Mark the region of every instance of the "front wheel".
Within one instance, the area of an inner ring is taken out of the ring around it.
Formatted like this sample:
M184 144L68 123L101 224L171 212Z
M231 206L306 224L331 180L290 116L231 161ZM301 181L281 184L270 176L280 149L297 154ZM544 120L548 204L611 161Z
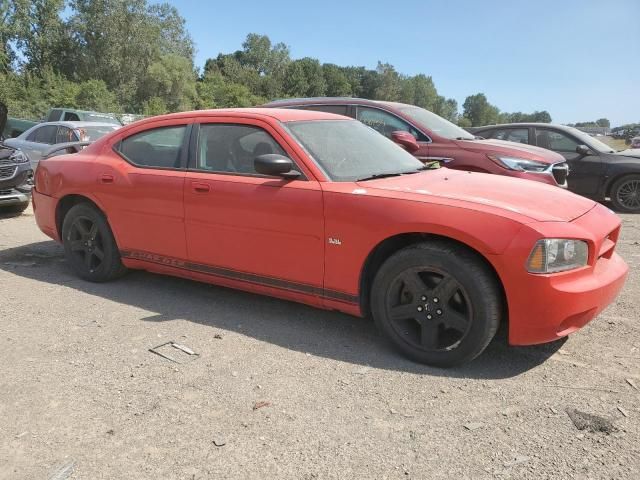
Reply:
M614 207L617 210L623 212L635 213L640 212L640 175L628 175L616 181L612 187L610 197Z
M499 324L502 308L501 293L494 274L485 263L474 254L462 246L439 241L419 244L402 249L393 255L385 262L377 273L373 283L371 295L371 310L377 326L395 348L408 357L418 362L440 367L449 367L469 361L478 356L487 346L495 334Z
M66 215L63 222L62 231L64 249L66 258L75 272L83 279L94 282L104 282L117 278L126 272L126 268L122 264L117 246L110 228L103 214L91 205L83 203L72 207Z

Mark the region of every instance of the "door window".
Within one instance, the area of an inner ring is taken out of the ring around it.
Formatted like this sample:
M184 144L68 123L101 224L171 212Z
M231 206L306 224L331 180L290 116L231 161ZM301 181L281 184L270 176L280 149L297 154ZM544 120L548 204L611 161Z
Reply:
M185 138L185 133L188 127L184 126L161 127L141 132L128 137L121 141L117 149L126 159L135 165L144 167L167 168L180 168L181 153Z
M56 144L70 142L77 141L77 138L73 131L69 127L60 126L57 130L55 141Z
M199 151L196 165L196 169L214 172L221 172L254 175L258 175L254 168L254 157L265 154L278 154L286 156L285 152L280 146L267 132L260 128L246 125L214 124L204 124L200 126L199 141Z
M536 140L537 146L559 152L575 152L579 143L569 136L563 133L545 129L536 129Z
M379 109L363 107L357 107L357 119L364 124L369 126L390 139L393 131L405 131L411 133L417 140L423 140L423 137L417 130L407 123L394 115Z
M30 133L26 140L38 143L49 144L54 144L58 126L52 125L47 125L39 128Z
M80 120L79 116L75 113L69 112L65 112L64 116L64 120L67 121L80 121Z
M348 105L306 105L302 106L297 106L293 108L301 108L306 110L319 111L330 113L338 114L339 115L348 116Z
M527 128L520 129L503 129L495 130L491 132L489 138L514 142L528 144L529 142L529 133Z

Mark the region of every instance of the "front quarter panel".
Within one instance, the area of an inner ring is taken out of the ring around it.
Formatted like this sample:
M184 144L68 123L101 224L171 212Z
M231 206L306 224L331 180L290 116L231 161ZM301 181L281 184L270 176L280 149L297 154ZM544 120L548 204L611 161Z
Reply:
M522 223L506 216L450 205L398 199L365 194L366 190L353 183L323 183L326 223L325 288L349 293L355 296L359 294L360 276L367 257L381 242L393 236L410 233L422 233L443 236L462 242L486 256L501 254L522 227Z

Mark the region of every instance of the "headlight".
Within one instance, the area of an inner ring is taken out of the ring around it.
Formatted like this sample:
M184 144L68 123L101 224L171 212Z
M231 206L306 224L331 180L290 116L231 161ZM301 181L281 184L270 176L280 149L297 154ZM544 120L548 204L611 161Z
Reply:
M20 150L16 150L9 158L9 159L14 161L14 162L19 164L21 163L25 163L29 161L28 157L21 151Z
M588 256L588 246L586 242L581 240L565 239L542 239L536 243L527 261L527 270L531 273L554 273L583 267L587 264Z
M545 163L517 157L498 155L487 155L489 159L490 159L499 165L510 170L532 172L542 172L548 169L550 165Z

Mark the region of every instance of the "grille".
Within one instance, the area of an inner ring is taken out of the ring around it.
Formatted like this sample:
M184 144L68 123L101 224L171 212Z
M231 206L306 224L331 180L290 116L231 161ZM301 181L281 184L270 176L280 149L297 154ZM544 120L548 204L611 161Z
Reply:
M0 179L7 179L13 177L17 169L17 166L0 166Z
M552 171L554 177L556 181L559 185L564 185L566 181L567 177L569 173L569 169L567 164L563 162L564 163L559 163L554 165Z
M3 166L10 165L14 165L17 163L15 159L8 157L7 158L1 159L0 160L0 167Z

